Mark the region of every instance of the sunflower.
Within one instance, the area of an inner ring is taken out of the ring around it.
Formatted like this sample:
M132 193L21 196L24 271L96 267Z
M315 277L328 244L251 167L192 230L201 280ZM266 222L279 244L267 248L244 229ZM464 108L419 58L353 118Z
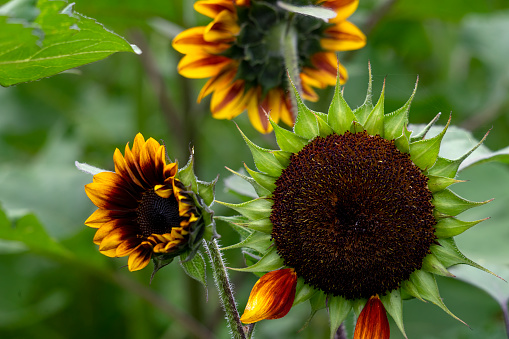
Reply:
M213 117L219 119L232 119L247 109L251 123L259 132L268 133L273 129L264 112L270 111L272 120L277 123L280 119L289 126L293 126L295 119L287 93L282 36L291 31L295 35L297 65L299 69L303 98L313 101L317 100L318 96L313 88L323 88L335 84L338 63L336 52L360 49L366 44L366 37L356 26L346 20L357 8L359 0L292 0L284 2L293 5L319 5L330 9L337 14L333 19L326 21L314 17L294 13L282 8L276 0L202 0L195 3L193 8L200 13L213 19L207 26L193 27L179 34L173 41L173 47L185 55L178 64L178 73L189 78L210 78L201 91L198 98L198 102L213 92L210 107ZM339 63L342 84L348 77L345 68Z
M343 98L337 81L334 97L327 114L311 111L298 96L298 118L293 131L285 130L270 119L280 150L269 150L258 147L242 134L251 151L258 171L246 167L250 177L235 172L253 185L258 197L241 204L221 203L239 212L240 216L222 218L244 232L243 241L228 248L244 248L253 255L245 260L254 264L237 270L263 274L253 288L241 319L242 323L253 323L266 319L276 319L285 316L292 306L310 300L313 313L328 306L332 335L352 310L359 316L354 338L389 338L388 312L406 338L402 317L402 300L414 297L432 302L457 319L447 308L440 297L434 275L452 277L446 268L458 264L467 264L485 270L464 256L456 247L454 237L482 220L468 222L457 219L456 215L470 208L487 202L472 202L459 197L449 189L449 185L460 182L455 177L460 164L471 152L454 161L439 156L441 142L451 119L437 136L426 139L425 135L437 118L420 133L414 135L408 128L408 112L415 91L404 106L392 113L384 114L384 88L377 104L373 106L371 99L371 71L367 98L362 106L353 111Z
M137 134L131 150L126 144L124 156L117 148L114 154L115 172L101 172L94 175L93 182L85 186L86 193L90 199L98 208L84 223L88 226L97 229L93 242L99 246L99 251L106 256L113 257L129 256L128 267L131 272L144 268L153 257L168 260L184 252L195 249L203 233L199 209L192 195L178 178L178 163L166 163L165 147L152 138L145 140L142 134Z

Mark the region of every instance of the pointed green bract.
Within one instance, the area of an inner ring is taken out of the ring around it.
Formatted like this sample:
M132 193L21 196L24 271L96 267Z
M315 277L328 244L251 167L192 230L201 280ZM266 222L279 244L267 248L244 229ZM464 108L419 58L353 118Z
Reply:
M474 221L462 221L453 217L447 217L439 220L435 226L436 229L435 234L438 238L451 238L460 234L472 227L483 221L489 219L487 218L483 219Z
M271 243L271 235L259 232L253 232L245 239L241 242L233 245L221 248L223 250L227 250L237 248L247 247L262 253L267 250Z
M399 290L394 290L389 293L385 295L380 297L380 299L384 306L387 312L389 313L405 338L407 338L404 327L402 305L402 300L401 295Z
M309 285L305 284L303 278L298 278L297 286L296 289L296 293L293 305L294 306L301 303L306 301L313 297L317 292L314 288Z
M455 216L471 208L485 204L492 200L488 200L483 202L473 202L462 198L453 192L447 189L434 193L432 203L435 207L435 210L438 215L451 216Z
M429 253L423 260L423 264L421 268L428 272L439 275L444 276L451 277L455 277L451 273L447 271L447 269L438 259L433 253Z
M449 186L455 183L461 182L465 182L461 180L458 180L448 177L429 175L428 178L428 186L429 190L433 193L444 190L445 189Z
M424 129L417 134L411 137L410 141L413 142L419 141L425 138L425 137L427 133L436 122L437 122L441 115L441 113L438 113L425 127Z
M353 111L353 114L358 122L363 126L365 122L369 115L373 109L374 108L372 102L372 77L371 68L369 65L368 83L368 87L366 97L364 103L359 107Z
M235 210L240 213L244 216L252 220L262 219L266 217L271 212L272 202L266 199L262 198L258 198L244 203L236 204L227 203L217 201L221 204Z
M285 168L288 166L290 159L290 157L292 153L284 151L280 150L282 151L273 151L271 152L278 161L283 168Z
M290 80L291 85L296 97L298 109L298 113L294 127L295 134L307 139L311 139L319 135L319 129L318 122L316 117L313 113L303 102L293 82Z
M365 124L364 122L364 127L368 134L373 135L379 135L384 138L384 106L385 84L385 79L382 90L378 102L367 118Z
M337 330L341 324L346 318L350 312L352 307L349 301L339 296L335 296L333 297L329 297L328 304L329 308L330 330L330 338L334 339Z
M230 268L230 269L243 272L267 272L279 269L283 266L283 259L279 257L275 248L276 247L271 247L265 255L255 264L248 267L242 268Z
M272 150L265 149L260 147L256 145L246 137L244 133L239 129L239 130L249 148L251 152L256 166L258 170L267 174L274 176L279 176L283 168L281 165L272 153Z
M422 170L426 170L432 167L435 163L437 159L439 152L442 139L446 132L452 118L450 117L445 127L441 133L434 137L429 139L420 140L412 143L410 143L410 152L412 161Z
M299 152L308 142L308 140L295 134L292 132L285 129L281 127L270 119L270 122L273 127L275 136L276 136L277 143L281 150L293 153Z
M275 182L277 178L266 174L257 172L252 170L245 164L244 165L244 166L247 171L254 180L259 184L268 190L272 192L275 188Z
M256 180L252 178L232 170L226 167L227 170L243 179L249 183L254 189L258 195L259 196L264 196L270 194L270 191L266 188L259 184Z
M340 77L338 75L337 79L334 95L328 111L328 115L327 122L330 127L338 134L343 134L349 130L355 117L354 116L351 109L346 102L342 95L339 82Z
M417 89L418 81L418 77L414 89L410 97L407 101L402 107L395 111L385 115L384 120L384 135L387 140L392 140L398 138L403 135L405 131L408 124L408 120L409 110Z

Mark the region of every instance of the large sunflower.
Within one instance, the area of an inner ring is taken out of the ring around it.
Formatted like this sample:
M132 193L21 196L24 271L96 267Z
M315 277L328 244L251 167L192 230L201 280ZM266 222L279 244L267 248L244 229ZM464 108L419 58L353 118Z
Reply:
M213 92L210 107L213 117L220 119L230 119L240 114L247 108L250 121L257 130L266 133L272 130L265 113L270 110L273 121L277 123L280 119L288 125L293 126L295 119L286 90L286 76L282 38L290 31L294 34L296 49L297 65L300 71L303 97L308 100L315 101L319 98L313 88L322 88L335 84L338 62L335 52L359 49L365 45L366 39L363 33L354 25L346 20L357 8L359 0L292 0L284 2L293 5L319 5L333 10L336 14L335 18L326 21L310 16L293 13L280 7L275 0L201 0L194 4L195 10L213 19L207 26L195 27L180 33L173 41L173 47L185 55L179 63L178 70L181 75L190 78L210 78L199 94L198 101ZM342 84L348 77L345 67L339 63Z
M460 164L470 152L456 161L439 157L440 144L451 120L438 135L425 140L425 135L436 119L416 136L408 130L408 112L413 95L403 107L389 114L384 114L384 89L376 106L371 104L371 73L368 94L364 105L352 111L342 96L338 83L328 114L310 111L298 96L298 118L293 131L286 130L271 121L280 150L261 149L243 135L252 153L258 172L245 167L252 177L240 175L254 186L259 198L240 204L222 203L240 212L241 216L224 218L249 235L240 243L231 247L247 247L259 261L248 267L239 270L264 274L254 286L241 319L245 323L253 323L265 319L275 319L285 316L293 305L310 300L313 312L328 306L332 336L352 309L358 316L355 338L389 338L389 327L386 313L390 314L404 335L401 300L412 297L432 302L454 317L441 300L434 275L452 276L446 268L458 264L467 264L484 269L465 257L456 247L454 237L480 221L467 222L457 219L456 215L470 208L484 203L469 202L453 193L447 186L459 182L455 177Z
M99 247L99 251L106 256L113 257L129 256L128 267L131 272L145 268L153 256L162 256L166 259L171 258L195 247L197 234L203 231L199 221L199 214L195 203L180 180L176 178L178 171L177 163L166 163L165 146L160 144L152 138L145 140L141 133L135 137L132 151L126 144L124 156L117 148L114 154L115 172L102 172L94 175L93 182L85 186L86 194L98 208L86 221L86 225L98 229L93 240Z

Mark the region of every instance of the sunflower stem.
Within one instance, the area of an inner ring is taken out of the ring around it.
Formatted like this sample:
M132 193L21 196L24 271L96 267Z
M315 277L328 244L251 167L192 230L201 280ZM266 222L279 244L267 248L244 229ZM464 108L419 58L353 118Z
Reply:
M294 83L295 87L299 93L302 93L302 87L300 77L300 72L298 62L298 49L297 34L294 27L291 24L291 17L288 24L288 25L283 35L281 45L283 49L282 53L284 56L284 61L289 77L292 81ZM291 108L292 120L296 122L297 110L297 100L296 96L290 85L289 89L291 101Z
M209 256L212 267L213 276L215 281L221 303L226 316L227 322L232 334L232 338L239 339L246 339L246 337L239 315L231 284L230 283L224 260L221 253L217 239L213 239L208 242L203 239L203 245Z

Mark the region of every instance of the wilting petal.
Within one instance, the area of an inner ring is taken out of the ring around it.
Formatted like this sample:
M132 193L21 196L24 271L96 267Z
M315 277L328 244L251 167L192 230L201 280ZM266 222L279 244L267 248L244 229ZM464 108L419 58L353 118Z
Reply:
M378 296L372 296L365 305L357 321L354 335L354 339L390 339L390 329L385 308L384 307Z
M220 72L222 68L232 62L231 59L220 55L216 55L201 53L194 54L188 54L183 57L180 61L178 65L178 72L183 76L189 78L205 78L209 77L214 76Z
M199 53L214 54L218 54L224 51L230 47L230 44L223 41L206 41L204 38L205 26L201 26L195 27L186 30L177 35L172 42L173 48L183 54L192 54Z
M347 21L343 21L338 23L334 26L325 30L326 38L322 38L320 41L322 48L333 51L346 51L359 49L365 46L366 42L366 36L353 24Z
M297 275L293 269L282 269L270 272L261 277L254 286L252 290L243 315L240 320L244 323L252 323L267 319L277 319L285 316L292 307L295 296L297 279Z

